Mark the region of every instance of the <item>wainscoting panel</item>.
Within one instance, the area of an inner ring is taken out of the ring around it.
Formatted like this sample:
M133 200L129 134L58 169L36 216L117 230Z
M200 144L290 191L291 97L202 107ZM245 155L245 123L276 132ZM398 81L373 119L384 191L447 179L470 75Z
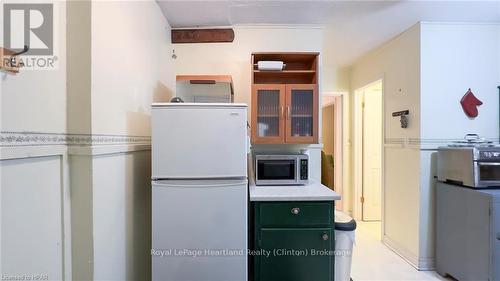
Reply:
M151 280L151 258L150 254L151 244L151 152L142 150L133 152L106 154L92 156L93 176L93 227L94 249L94 280Z
M0 132L0 200L1 204L0 253L0 275L19 279L38 276L39 280L150 280L150 252L151 244L150 207L151 146L149 136L82 134L64 134L33 132Z
M64 243L65 227L64 201L65 172L63 155L39 156L38 157L0 160L1 184L1 269L2 277L12 276L21 278L25 276L33 277L39 276L40 280L65 280L64 266L65 262L65 247Z

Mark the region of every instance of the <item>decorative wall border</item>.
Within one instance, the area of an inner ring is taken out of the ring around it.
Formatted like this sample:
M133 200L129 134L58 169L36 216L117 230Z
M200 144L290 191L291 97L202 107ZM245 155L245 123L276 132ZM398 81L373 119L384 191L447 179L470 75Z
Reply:
M102 134L72 134L52 133L30 132L0 132L0 147L36 146L58 145L79 146L113 145L122 144L151 144L151 136L110 135Z
M445 146L460 141L464 141L464 138L456 139L436 139L414 138L385 138L384 143L385 147L394 147L416 149L423 149L425 150L434 149L434 150L441 146ZM495 144L499 144L499 138L491 138L485 137L489 140Z

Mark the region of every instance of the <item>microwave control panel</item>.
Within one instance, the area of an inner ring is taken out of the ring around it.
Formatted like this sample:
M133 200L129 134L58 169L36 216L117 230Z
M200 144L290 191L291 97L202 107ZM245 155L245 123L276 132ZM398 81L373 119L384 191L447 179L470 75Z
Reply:
M300 162L300 179L303 180L307 180L308 178L308 160L306 159L301 159Z

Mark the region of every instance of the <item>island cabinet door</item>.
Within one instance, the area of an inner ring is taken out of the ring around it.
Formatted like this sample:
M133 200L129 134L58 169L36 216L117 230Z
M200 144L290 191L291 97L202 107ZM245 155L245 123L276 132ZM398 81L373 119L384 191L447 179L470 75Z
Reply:
M334 238L331 228L262 228L260 231L260 248L270 252L269 257L263 256L259 257L257 263L258 270L256 279L260 281L276 281L280 280L293 281L329 281L333 280L334 260L333 256L334 244Z

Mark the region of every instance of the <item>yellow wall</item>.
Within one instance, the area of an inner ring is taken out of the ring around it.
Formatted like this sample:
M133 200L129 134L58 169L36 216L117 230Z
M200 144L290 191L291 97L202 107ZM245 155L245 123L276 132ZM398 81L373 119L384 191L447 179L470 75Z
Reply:
M419 202L420 188L419 184L420 150L402 146L403 140L409 138L418 138L420 133L420 25L416 25L376 50L371 52L359 60L353 65L351 75L351 86L352 92L380 79L383 79L384 110L383 117L385 136L383 178L385 192L383 200L385 209L383 216L385 227L383 235L386 242L391 244L396 250L416 266L418 266L420 255L426 258L428 253L419 253ZM400 127L399 119L391 117L391 112L407 109L411 111L409 128L405 129ZM351 129L351 138L355 137Z

